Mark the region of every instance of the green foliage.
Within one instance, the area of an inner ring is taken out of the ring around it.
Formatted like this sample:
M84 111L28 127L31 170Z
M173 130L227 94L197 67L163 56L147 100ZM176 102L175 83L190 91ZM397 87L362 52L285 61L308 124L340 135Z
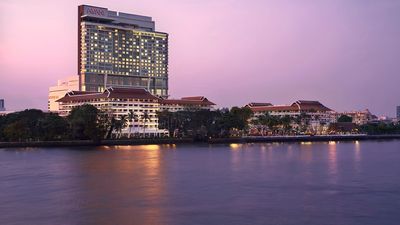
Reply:
M381 122L382 123L377 123L361 125L359 128L359 130L363 133L372 134L370 135L389 134L400 134L400 124L388 123L390 124L388 124Z
M84 104L84 105L73 108L67 118L70 124L71 130L71 135L73 139L80 139L78 140L90 139L96 141L100 140L105 134L104 124L98 122L100 121L104 122L106 121L102 121L103 117L100 116L100 112L97 108L93 106L88 104Z
M251 118L252 114L251 110L247 108L242 108L234 107L230 110L225 109L213 111L207 110L185 111L172 112L164 111L158 113L159 125L159 129L168 129L171 135L183 136L188 137L193 137L199 140L203 140L212 137L225 137L230 136L230 132L233 130L245 130L248 126L248 120Z
M65 119L61 117L56 114L50 113L44 113L40 110L34 109L30 109L19 112L13 113L0 117L0 141L32 141L55 140L59 140L64 139L67 134L68 129L68 125Z
M337 122L350 122L351 123L353 119L352 118L352 117L346 115L342 115L338 118Z

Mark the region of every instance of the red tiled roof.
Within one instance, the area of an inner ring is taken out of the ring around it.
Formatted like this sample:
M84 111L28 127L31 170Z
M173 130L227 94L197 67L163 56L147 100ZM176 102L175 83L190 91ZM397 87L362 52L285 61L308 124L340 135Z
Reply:
M261 112L266 111L264 112L271 111L298 111L298 107L292 105L288 105L276 106L270 105L272 106L260 106L250 107L250 109L254 112Z
M246 105L246 106L250 107L265 106L272 106L272 104L270 103L262 103L252 102Z
M141 88L116 88L110 87L112 88L108 88L104 93L108 92L108 98L126 98L145 99L159 99L159 98L153 95L145 89Z
M215 105L214 103L210 101L206 98L202 96L197 96L193 97L184 97L180 99L162 99L160 103L163 104L171 104L188 105L207 105L212 106L210 105Z
M332 111L332 110L326 107L318 101L313 101L299 100L292 104L293 105L298 105L302 111Z
M192 100L201 101L206 98L203 96L191 96L189 97L183 97L180 99L185 100Z
M258 105L252 106L250 105L251 103L247 105L253 112L261 112L266 111L264 112L273 111L316 111L321 112L332 111L332 110L324 106L324 105L317 101L309 101L299 100L290 105L284 105L256 106Z
M115 98L138 99L159 99L146 90L141 88L114 88L112 87L105 90L105 91L101 93L97 92L90 92L74 91L68 92L65 96L55 102L59 102L82 101L86 101L95 99L108 98Z

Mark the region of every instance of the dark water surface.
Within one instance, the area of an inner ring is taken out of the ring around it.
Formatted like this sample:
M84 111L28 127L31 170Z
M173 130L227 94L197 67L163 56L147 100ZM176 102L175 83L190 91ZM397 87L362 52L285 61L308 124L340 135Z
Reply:
M0 225L24 224L33 225L92 224L100 225L117 224L147 225L158 224L189 225L193 224L222 225L246 224L297 225L355 225L400 225L400 141L362 141L364 142L298 143L284 144L176 145L125 146L71 149L65 148L54 149L48 148L0 149Z

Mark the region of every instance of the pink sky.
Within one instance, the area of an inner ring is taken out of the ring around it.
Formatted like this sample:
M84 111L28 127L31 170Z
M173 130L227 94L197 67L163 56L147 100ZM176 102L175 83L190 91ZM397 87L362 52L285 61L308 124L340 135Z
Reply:
M369 108L374 114L395 116L395 105L400 105L400 62L400 1L380 0L338 0L332 1L290 0L242 0L158 0L96 1L58 1L0 0L0 98L5 98L7 108L13 110L36 108L47 109L47 88L55 84L57 79L76 74L77 52L77 5L84 4L102 6L113 10L152 16L156 23L156 29L170 34L169 66L170 90L171 98L193 95L204 95L221 106L243 105L252 101L270 102L274 104L287 104L299 99L318 100L330 108L340 111Z

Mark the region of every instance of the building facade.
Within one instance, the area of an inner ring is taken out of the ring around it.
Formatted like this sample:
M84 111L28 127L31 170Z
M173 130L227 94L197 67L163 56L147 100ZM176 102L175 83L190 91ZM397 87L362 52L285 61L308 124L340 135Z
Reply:
M352 118L352 123L354 123L358 125L362 125L366 124L371 121L372 121L374 117L371 112L367 109L359 111L353 111L340 113L336 113L336 121L340 116L344 115L348 116Z
M58 112L59 110L59 102L57 102L57 100L65 96L66 93L73 91L78 91L79 89L79 77L75 75L76 76L71 76L65 79L59 80L58 79L57 85L53 86L49 88L48 103L48 110L51 112Z
M6 109L5 108L5 104L4 99L0 99L0 111L5 111Z
M245 106L250 108L253 112L255 116L265 115L267 113L272 116L276 116L285 117L283 116L298 117L304 115L308 116L312 120L317 121L321 123L328 123L333 122L332 115L333 111L317 101L310 101L300 100L295 102L290 105L273 105L269 103L251 103Z
M69 92L61 99L57 100L60 104L60 109L59 114L62 116L67 116L73 108L85 104L89 104L94 106L103 112L118 119L125 115L127 119L131 113L133 115L132 120L128 122L128 126L122 130L122 133L141 134L156 136L167 134L167 131L158 129L158 124L157 111L159 111L159 98L153 95L145 89L136 88L115 88L111 87L100 93L94 92L89 92L75 91Z
M195 96L193 97L184 97L180 99L161 99L160 102L160 110L163 111L177 112L178 111L185 111L206 110L212 110L215 105L213 102L209 101L206 97L202 96Z
M144 134L154 136L167 135L169 131L158 128L158 118L157 113L160 111L167 110L174 112L184 110L192 110L211 109L214 104L204 97L188 97L176 100L166 100L152 94L143 88L131 88L111 87L102 92L94 92L72 91L67 93L57 101L60 105L59 115L67 117L73 108L85 104L89 104L94 106L103 112L118 119L123 117L127 118L131 117L133 119L128 121L128 126L122 130L122 134Z
M291 124L292 128L299 128L302 126L310 132L315 133L322 134L327 132L330 123L335 122L335 118L331 115L335 112L328 108L319 102L317 101L310 101L300 100L288 105L273 105L269 103L250 103L245 106L250 108L254 114L254 118L251 120L254 120L263 115L267 114L271 116L284 117L288 117L292 118Z
M113 11L104 8L85 5L78 6L78 63L79 85L81 91L89 91L102 92L108 87L123 87L144 88L154 95L168 97L168 34L161 32L155 31L155 23L151 17L137 15Z
M396 117L399 122L400 120L400 106L397 106L396 109Z

